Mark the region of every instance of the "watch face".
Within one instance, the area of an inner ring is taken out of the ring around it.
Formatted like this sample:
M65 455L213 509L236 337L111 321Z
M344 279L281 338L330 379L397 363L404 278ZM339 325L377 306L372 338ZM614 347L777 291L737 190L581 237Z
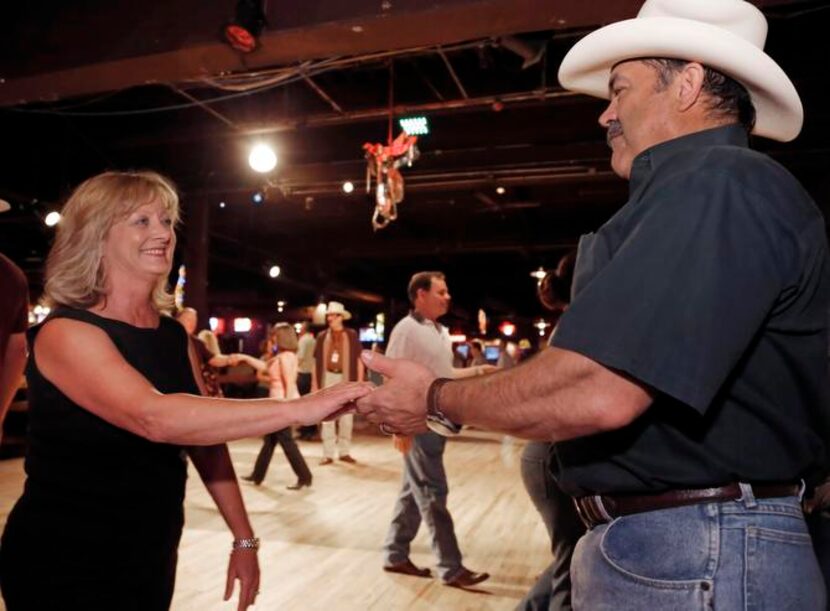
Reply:
M428 428L437 434L448 437L456 435L460 433L462 426L453 422L445 417L432 414L428 414L426 417L426 423Z

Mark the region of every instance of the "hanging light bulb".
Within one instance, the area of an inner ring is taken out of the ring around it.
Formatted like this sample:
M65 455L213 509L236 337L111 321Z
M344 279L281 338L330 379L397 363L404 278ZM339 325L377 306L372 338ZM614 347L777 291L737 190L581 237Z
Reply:
M59 223L62 217L60 213L56 211L51 211L45 216L44 221L45 224L50 227L53 227Z
M541 266L536 270L532 271L530 274L530 276L536 279L540 282L544 279L546 273L545 269Z
M278 160L275 151L268 145L264 143L260 143L253 146L249 154L248 161L251 168L257 172L262 173L267 173L271 171L276 167Z

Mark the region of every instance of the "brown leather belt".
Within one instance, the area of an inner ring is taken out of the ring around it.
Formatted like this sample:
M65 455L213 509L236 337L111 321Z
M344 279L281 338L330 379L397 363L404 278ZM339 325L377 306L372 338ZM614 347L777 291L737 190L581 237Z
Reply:
M646 495L596 495L573 498L582 522L589 528L612 521L616 517L638 513L702 503L737 500L743 495L737 482L726 486L710 488L678 490ZM754 498L770 498L790 496L799 496L801 489L800 484L752 484Z

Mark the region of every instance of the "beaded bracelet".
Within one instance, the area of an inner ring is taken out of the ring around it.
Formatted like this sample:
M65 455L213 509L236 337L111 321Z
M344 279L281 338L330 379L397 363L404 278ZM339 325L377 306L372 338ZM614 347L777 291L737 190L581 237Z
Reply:
M260 546L260 539L255 537L253 538L242 538L233 540L232 549L233 551L242 550L258 550Z

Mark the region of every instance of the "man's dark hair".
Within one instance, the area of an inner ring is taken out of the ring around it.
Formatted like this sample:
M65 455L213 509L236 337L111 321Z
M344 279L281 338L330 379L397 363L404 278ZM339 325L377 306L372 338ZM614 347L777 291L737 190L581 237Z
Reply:
M707 94L709 110L714 114L723 117L733 117L750 133L754 127L756 118L756 112L747 89L737 81L712 68L704 66L704 79L702 91ZM677 74L690 62L683 60L664 58L653 58L643 60L658 72L658 91L664 90L674 79Z
M407 291L410 302L413 306L417 296L417 290L422 289L429 292L434 277L440 280L445 280L445 276L442 272L432 271L423 271L413 275L408 285Z

